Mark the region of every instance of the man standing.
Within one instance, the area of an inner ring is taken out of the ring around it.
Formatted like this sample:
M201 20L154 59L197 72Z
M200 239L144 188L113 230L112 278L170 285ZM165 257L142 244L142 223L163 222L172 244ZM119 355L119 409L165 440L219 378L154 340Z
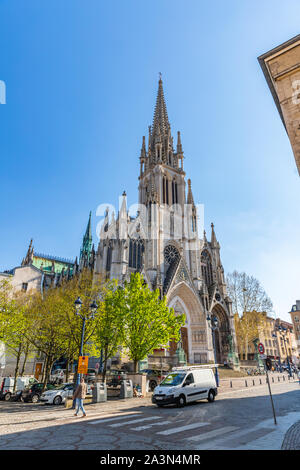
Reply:
M73 396L73 400L76 399L77 406L77 410L76 411L75 416L78 416L79 409L81 409L83 413L83 417L87 416L86 415L85 410L83 406L83 401L86 396L87 388L86 384L85 383L84 378L81 378L80 383L77 387Z

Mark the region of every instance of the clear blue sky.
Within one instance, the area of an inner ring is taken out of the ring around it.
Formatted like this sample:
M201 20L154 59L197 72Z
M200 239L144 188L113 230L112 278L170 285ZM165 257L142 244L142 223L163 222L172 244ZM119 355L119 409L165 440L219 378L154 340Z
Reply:
M1 223L0 238L0 271L19 265L32 236L36 251L72 258L78 255L89 212L93 210L93 227L95 243L96 207L102 203L117 204L119 195L126 189L129 204L136 203L142 135L147 135L147 127L152 121L159 71L163 74L164 89L173 135L181 131L187 177L191 177L195 202L205 203L205 224L208 234L213 220L219 241L225 271L240 270L257 277L273 300L276 314L288 319L287 311L300 295L299 287L300 271L299 238L300 182L289 141L257 60L258 56L299 33L300 4L298 0L233 0L212 2L200 0L118 0L107 2L100 0L0 0L0 79L5 81L7 89L7 105L0 105L0 155L1 159L0 192Z

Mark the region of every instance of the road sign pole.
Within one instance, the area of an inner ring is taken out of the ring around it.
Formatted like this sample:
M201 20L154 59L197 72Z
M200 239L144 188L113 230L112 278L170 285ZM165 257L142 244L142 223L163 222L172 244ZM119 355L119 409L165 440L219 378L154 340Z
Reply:
M271 402L273 413L274 420L274 424L277 425L276 415L273 400L269 379L268 370L265 363L265 367L267 382L269 391Z

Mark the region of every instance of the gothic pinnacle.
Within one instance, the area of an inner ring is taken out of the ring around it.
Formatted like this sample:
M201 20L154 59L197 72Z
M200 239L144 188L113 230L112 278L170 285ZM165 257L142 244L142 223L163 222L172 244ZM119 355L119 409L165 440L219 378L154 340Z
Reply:
M181 154L183 153L182 149L182 145L181 140L180 131L178 131L177 134L177 154Z

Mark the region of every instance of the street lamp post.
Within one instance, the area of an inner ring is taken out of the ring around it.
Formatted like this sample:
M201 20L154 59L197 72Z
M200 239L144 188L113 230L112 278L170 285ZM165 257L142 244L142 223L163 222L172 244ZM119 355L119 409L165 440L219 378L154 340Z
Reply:
M86 321L94 318L96 312L98 308L98 306L95 301L92 302L90 306L90 311L87 315L85 314L83 315L79 312L81 312L82 304L80 297L78 297L75 301L74 303L75 307L75 314L81 318L82 320L81 342L79 356L83 356L84 337L85 333L85 329ZM80 378L81 374L78 373L78 365L77 367L77 384L78 386L80 382ZM79 366L79 362L78 360L78 364Z
M287 328L284 327L279 324L276 329L276 326L275 328L279 333L280 337L284 342L286 354L286 357L288 366L289 376L292 377L292 373L289 360L287 348L286 344L286 340ZM280 367L281 369L281 364Z
M210 316L208 313L207 318L207 320L211 329L212 333L213 346L214 352L214 358L216 366L215 369L215 375L217 387L219 387L219 377L217 363L216 353L215 334L215 330L218 328L219 324L218 318L214 315Z

